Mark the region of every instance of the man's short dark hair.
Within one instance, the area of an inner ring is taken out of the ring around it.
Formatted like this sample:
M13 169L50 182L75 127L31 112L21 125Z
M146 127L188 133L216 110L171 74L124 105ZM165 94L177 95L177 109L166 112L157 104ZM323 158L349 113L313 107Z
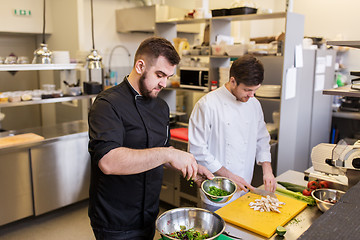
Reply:
M173 45L169 41L164 38L158 37L151 37L146 39L141 43L136 52L134 60L134 63L141 58L144 58L152 65L154 61L155 60L160 56L164 57L168 60L171 65L178 65L180 61L180 58L178 54Z
M248 86L256 86L262 83L264 78L264 71L263 64L257 58L252 55L248 54L241 57L234 61L230 69L230 77L234 77L238 86L241 82L242 83Z

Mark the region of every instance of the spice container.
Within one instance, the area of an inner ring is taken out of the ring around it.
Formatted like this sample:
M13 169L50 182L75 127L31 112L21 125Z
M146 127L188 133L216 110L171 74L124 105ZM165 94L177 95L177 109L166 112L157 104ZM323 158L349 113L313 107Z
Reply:
M216 81L211 81L211 91L212 91L218 88L218 82Z

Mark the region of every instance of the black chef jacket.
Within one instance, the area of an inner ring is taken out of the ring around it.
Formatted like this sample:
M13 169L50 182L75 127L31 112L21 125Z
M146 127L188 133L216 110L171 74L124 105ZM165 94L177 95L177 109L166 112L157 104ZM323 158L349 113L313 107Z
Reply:
M91 157L91 175L89 205L89 215L92 226L103 227L109 229L126 231L140 229L154 225L158 213L159 197L162 181L163 167L161 166L142 173L130 175L104 175L98 166L99 160L111 150L120 147L125 147L133 149L142 149L169 146L169 108L165 101L160 98L151 99L140 96L132 87L125 76L124 81L120 84L100 93L96 99L89 113L89 150Z

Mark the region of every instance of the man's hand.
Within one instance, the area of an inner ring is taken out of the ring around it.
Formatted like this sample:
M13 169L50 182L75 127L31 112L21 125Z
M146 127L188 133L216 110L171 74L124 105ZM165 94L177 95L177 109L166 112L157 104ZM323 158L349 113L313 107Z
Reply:
M262 162L261 165L262 165L263 175L263 181L265 188L265 190L273 192L275 192L277 183L274 176L272 172L271 163L269 162Z
M187 179L188 180L192 179L196 179L198 171L198 165L193 155L189 153L184 151L178 150L172 147L168 147L169 153L169 157L168 155L169 160L169 164L174 168L182 172L183 177Z
M205 167L199 164L198 165L198 169L197 176L193 179L194 181L198 186L199 187L201 187L202 182L205 180L210 179L210 180L214 178L214 175Z
M247 189L253 189L254 187L249 184L241 177L237 175L232 173L231 171L224 167L222 167L217 171L215 173L216 175L226 177L230 179L236 183L240 191L241 190L242 190L246 192L249 190Z
M275 192L277 183L273 174L271 173L267 174L264 174L263 177L264 187L265 185L265 190L273 192Z

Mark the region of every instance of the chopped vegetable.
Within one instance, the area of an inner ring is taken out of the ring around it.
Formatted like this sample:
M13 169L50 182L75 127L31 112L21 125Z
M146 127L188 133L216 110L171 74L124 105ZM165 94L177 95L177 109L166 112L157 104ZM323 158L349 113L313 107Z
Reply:
M260 198L262 199L257 199L253 202L250 202L249 204L250 208L251 208L256 211L265 212L265 211L268 212L273 211L279 213L280 213L279 209L278 208L285 204L284 202L280 202L277 198L273 198L268 195L268 196Z
M223 190L214 186L210 186L209 189L208 193L214 196L226 196L231 194L230 192Z
M278 188L275 190L280 193L289 197L291 197L298 200L306 202L309 206L314 206L316 204L315 199L314 199L310 196L305 196L301 193L291 191L286 189Z
M286 232L286 229L284 227L280 226L279 225L276 229L276 233L280 236L284 236Z
M337 200L336 200L329 198L322 201L333 204L337 203Z
M175 232L168 234L170 236L177 239L190 240L199 240L206 239L210 237L209 234L202 234L201 232L194 230L196 229L191 228L187 230L185 226L180 226L180 231Z

